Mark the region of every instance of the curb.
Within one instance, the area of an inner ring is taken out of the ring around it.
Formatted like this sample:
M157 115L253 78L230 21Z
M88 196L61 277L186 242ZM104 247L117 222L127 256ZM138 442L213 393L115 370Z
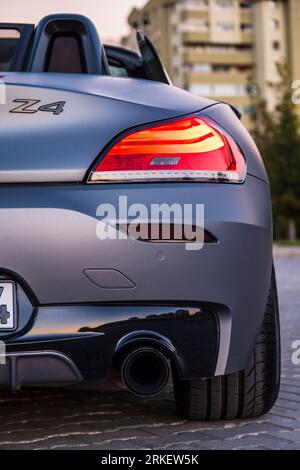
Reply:
M273 248L273 253L274 257L293 257L300 256L300 246L290 247L289 247L274 245Z

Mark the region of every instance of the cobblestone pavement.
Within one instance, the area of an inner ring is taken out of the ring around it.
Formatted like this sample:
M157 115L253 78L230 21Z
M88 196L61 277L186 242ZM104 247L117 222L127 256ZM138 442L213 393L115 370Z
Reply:
M291 357L293 352L292 343L300 338L300 256L291 257L281 256L276 259L276 264L281 308L283 361L281 391L277 404L269 414L256 420L212 423L190 423L177 417L171 390L157 398L141 402L125 392L104 392L74 391L58 389L36 390L21 392L15 395L6 392L0 394L0 449L162 449L166 450L193 449L300 449L300 367L292 364Z

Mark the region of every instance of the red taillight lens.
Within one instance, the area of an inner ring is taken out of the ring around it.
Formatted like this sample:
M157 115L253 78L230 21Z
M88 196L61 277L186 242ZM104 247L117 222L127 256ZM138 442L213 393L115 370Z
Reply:
M116 143L100 162L95 171L91 173L89 181L94 182L169 180L225 181L230 182L244 182L246 171L245 160L239 148L231 137L222 130L202 117L189 117L177 121L130 133Z

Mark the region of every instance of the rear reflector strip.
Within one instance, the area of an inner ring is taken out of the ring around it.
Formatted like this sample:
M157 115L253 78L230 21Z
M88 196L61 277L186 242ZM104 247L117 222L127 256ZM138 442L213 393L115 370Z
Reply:
M195 243L196 240L202 240L206 244L217 244L218 242L217 238L209 232L201 227L194 225L173 223L169 224L157 223L152 223L143 223L139 224L139 228L138 237L134 226L128 224L125 228L123 224L118 226L118 230L126 230L128 237L139 241L153 243ZM191 238L185 234L194 235Z
M232 182L240 183L244 181L245 176L243 172L223 171L224 172L216 171L198 171L194 170L184 171L169 171L171 170L151 171L120 171L94 172L90 174L89 182L91 183L120 182L124 182L137 181L135 182L176 180L185 181L193 181Z

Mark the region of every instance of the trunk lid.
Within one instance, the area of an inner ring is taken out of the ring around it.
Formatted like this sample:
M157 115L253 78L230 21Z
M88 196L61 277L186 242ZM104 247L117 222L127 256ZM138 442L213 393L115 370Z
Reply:
M2 100L6 102L0 105L0 183L82 182L88 170L99 154L115 136L132 127L161 120L173 118L201 110L213 104L210 100L197 97L177 88L159 83L143 80L81 75L16 73L7 73L0 78L4 83L2 87Z

